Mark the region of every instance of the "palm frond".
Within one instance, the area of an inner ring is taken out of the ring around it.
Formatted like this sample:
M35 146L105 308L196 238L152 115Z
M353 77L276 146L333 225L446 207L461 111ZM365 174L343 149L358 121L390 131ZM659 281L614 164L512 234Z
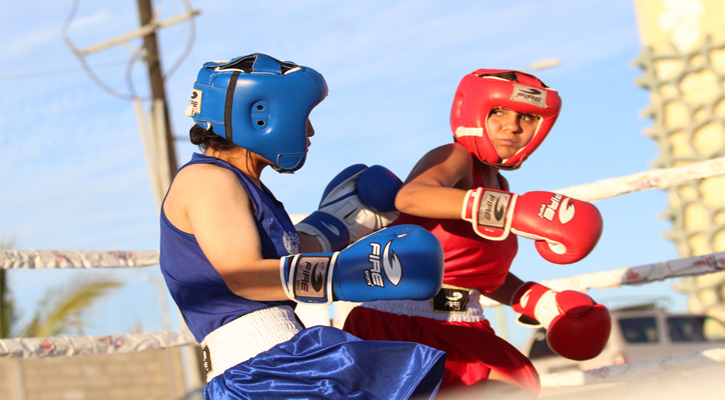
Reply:
M120 282L113 280L97 280L88 282L78 281L70 285L66 285L49 290L42 299L33 319L26 326L22 331L22 337L49 337L64 334L81 332L85 324L83 313L93 306L101 298L110 294L115 289L121 286Z
M18 321L17 312L10 288L7 283L7 271L3 269L4 270L0 270L0 338L9 338L14 336L16 326ZM12 236L10 237L0 238L0 249L4 250L8 249L12 249L17 240L17 236Z
M18 318L17 311L12 294L6 282L6 270L0 270L0 338L9 338L14 336L14 331L17 325Z

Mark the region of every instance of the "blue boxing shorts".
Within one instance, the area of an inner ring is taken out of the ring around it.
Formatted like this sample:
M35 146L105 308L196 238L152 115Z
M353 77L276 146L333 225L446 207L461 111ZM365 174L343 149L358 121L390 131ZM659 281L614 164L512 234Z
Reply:
M336 328L325 326L315 326L298 332L288 340L224 370L209 380L204 391L206 399L326 399L361 399L384 399L434 398L438 390L444 370L445 353L424 345L406 342L384 341L365 341ZM239 340L237 345L244 346L244 340Z

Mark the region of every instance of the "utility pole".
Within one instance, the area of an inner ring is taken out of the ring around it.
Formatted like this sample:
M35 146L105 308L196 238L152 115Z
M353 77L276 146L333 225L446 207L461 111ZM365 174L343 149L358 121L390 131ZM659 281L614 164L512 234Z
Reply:
M152 30L143 35L143 42L152 98L151 117L151 126L156 147L157 179L158 191L156 192L157 202L160 206L163 194L169 186L178 167L176 159L174 140L169 118L165 92L165 85L158 48L156 30ZM190 346L179 349L182 360L182 368L184 376L184 386L187 391L202 386L200 362L196 353ZM151 0L137 0L139 12L140 24L142 28L151 25L153 15ZM164 310L164 316L168 319L167 312L168 308L162 300L162 306ZM160 288L161 297L165 299L165 292Z
M178 166L175 152L173 134L171 129L165 93L165 88L160 59L158 51L158 46L155 29L145 35L143 39L152 97L153 103L152 108L155 121L151 121L161 128L161 132L156 131L156 135L163 136L158 138L165 143L166 166L158 165L168 172L169 183ZM151 0L138 0L140 23L142 27L151 24L152 12Z

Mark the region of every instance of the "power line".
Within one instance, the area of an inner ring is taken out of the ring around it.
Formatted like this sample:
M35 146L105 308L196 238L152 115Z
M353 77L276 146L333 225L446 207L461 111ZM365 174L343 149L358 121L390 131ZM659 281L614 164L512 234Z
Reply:
M10 81L32 79L36 80L41 78L72 74L84 72L84 68L73 67L75 68L70 68L54 70L42 70L42 72L27 72L5 75L0 75L0 81ZM99 64L93 66L94 69L101 69L115 67L126 64L128 62L124 60L119 60L110 62Z
M78 6L78 0L74 0L69 14L61 30L61 34L64 41L78 61L82 68L96 85L113 96L128 100L138 99L131 77L131 72L135 63L142 58L143 53L146 52L145 57L149 57L146 38L150 36L155 36L155 31L161 28L187 21L189 28L189 37L185 49L172 66L165 74L159 71L162 82L170 76L190 53L195 39L195 26L194 17L199 14L199 10L193 10L188 0L183 0L187 12L164 21L158 21L157 16L153 11L149 1L147 17L142 23L141 28L129 33L83 49L78 49L68 35L69 28L75 17ZM144 37L144 47L135 49L127 62L126 79L129 93L123 93L111 87L101 80L86 60L86 55L112 47L118 46L131 40ZM143 4L139 3L139 8Z

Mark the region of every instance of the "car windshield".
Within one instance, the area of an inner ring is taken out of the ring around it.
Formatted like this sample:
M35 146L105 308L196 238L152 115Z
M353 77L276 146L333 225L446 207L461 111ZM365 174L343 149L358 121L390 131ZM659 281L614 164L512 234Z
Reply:
M632 317L630 318L622 318L618 320L623 337L627 343L655 343L659 341L659 336L656 324L656 319L653 317Z
M667 325L671 341L676 342L703 342L707 341L704 332L704 324L705 318L697 316L675 316L667 318Z

